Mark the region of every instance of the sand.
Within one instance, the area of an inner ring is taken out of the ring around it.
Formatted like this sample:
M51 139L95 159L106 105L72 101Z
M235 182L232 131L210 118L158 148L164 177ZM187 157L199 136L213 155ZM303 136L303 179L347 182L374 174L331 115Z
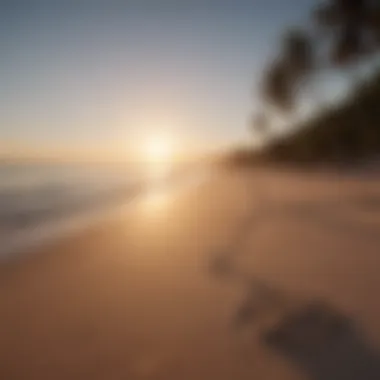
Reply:
M280 172L273 170L238 170L216 173L199 185L152 193L138 199L121 215L67 238L57 240L0 266L0 379L92 379L168 379L182 380L217 379L277 379L352 380L380 378L380 361L377 354L380 343L380 179L337 174Z

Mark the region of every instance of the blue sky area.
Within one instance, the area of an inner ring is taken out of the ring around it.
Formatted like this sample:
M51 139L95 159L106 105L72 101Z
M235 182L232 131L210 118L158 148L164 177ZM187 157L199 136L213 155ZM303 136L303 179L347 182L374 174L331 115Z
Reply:
M247 130L247 120L256 103L252 96L252 90L265 64L274 53L279 35L285 27L304 23L315 0L213 0L90 1L21 1L0 2L0 46L2 51L0 69L0 138L3 148L9 142L27 144L43 149L54 146L85 148L104 146L113 150L123 150L132 154L137 144L144 136L162 132L173 136L185 150L213 149L251 138Z

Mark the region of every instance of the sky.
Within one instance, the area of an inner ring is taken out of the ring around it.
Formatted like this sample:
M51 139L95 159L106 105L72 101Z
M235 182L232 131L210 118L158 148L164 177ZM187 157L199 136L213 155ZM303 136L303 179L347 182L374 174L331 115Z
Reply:
M306 20L315 1L311 0L96 0L37 0L21 1L0 1L0 5L0 150L13 149L21 152L32 146L36 154L57 149L81 151L102 148L128 156L133 155L143 140L154 134L170 135L184 151L207 151L247 141L252 138L247 126L249 118L255 106L252 90L258 82L263 69L275 51L280 33L288 26L300 24Z

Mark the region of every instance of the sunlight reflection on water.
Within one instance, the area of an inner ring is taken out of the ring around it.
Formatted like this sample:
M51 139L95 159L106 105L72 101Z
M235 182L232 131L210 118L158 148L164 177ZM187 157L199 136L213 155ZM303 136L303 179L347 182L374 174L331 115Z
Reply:
M147 194L143 202L143 204L144 210L151 211L151 212L156 211L162 210L167 204L169 200L169 196L168 189L164 187L162 187L154 189Z

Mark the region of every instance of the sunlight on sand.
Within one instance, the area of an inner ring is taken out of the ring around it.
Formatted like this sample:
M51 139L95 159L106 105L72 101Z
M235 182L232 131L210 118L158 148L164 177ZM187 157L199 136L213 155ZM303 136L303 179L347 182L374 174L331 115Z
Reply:
M140 203L140 207L141 215L146 219L155 219L164 212L172 196L169 185L169 181L172 170L172 165L170 161L153 161L148 163L145 170L145 174L147 182L147 189L148 189ZM159 145L155 146L153 143L151 154L152 152L152 158L160 153L160 155L164 153L164 145Z
M143 208L148 212L153 212L162 210L167 204L169 200L169 198L168 189L160 188L159 189L155 189L150 192L146 195L146 197L142 203Z
M146 174L148 181L149 181L154 184L153 185L157 183L158 182L162 182L166 180L170 173L172 168L171 164L167 162L154 162L156 163L151 163L146 169Z

